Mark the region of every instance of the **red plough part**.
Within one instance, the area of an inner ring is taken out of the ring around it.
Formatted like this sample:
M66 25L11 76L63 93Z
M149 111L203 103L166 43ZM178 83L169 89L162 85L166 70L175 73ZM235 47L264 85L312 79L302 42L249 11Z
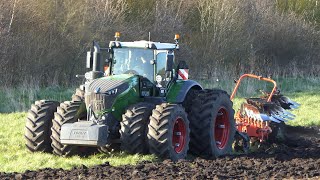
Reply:
M243 74L239 79L236 85L230 98L232 101L240 85L241 81L245 78L252 78L272 83L274 87L270 93L265 93L259 98L247 98L245 102L241 106L235 116L238 131L243 133L247 133L248 137L255 137L262 141L268 138L268 135L273 132L269 124L273 122L277 123L286 122L289 120L293 120L295 116L286 110L290 110L298 108L301 105L280 94L280 91L278 90L276 82L270 78L267 78L250 74Z

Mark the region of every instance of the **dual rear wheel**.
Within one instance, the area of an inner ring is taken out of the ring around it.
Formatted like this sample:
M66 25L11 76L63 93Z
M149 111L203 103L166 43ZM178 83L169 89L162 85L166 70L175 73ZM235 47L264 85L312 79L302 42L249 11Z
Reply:
M187 154L189 147L190 135L189 121L187 117L187 114L184 109L181 105L175 104L164 103L156 106L152 113L148 127L148 139L149 149L151 153L156 155L161 158L168 158L174 161L185 158Z
M128 144L134 144L139 146L132 146L122 149L131 153L141 153L141 151L131 151L133 148L140 149L148 147L150 153L154 154L161 158L168 158L176 161L176 160L185 158L189 149L189 141L190 143L190 152L197 156L208 158L217 157L231 152L235 133L234 111L229 96L225 91L219 90L201 90L190 93L193 98L187 97L193 101L185 104L192 106L190 107L184 107L180 104L163 103L159 105L150 113L150 108L147 114L151 114L148 120L147 116L142 117L146 120L140 121L135 126L139 123L139 128L135 127L130 129L129 126L124 127L122 122L122 130L128 128L127 132L134 131L140 135L134 135L139 138L129 138L131 142L125 144L123 140L124 148ZM185 112L185 108L189 110L189 115ZM145 138L145 132L147 132L147 138ZM148 123L147 130L144 128ZM136 129L144 129L140 131Z
M226 92L221 90L214 89L212 90L201 90L197 92L194 98L192 105L191 111L189 117L191 124L191 135L190 152L195 155L207 158L216 157L230 153L232 150L232 146L236 130L235 126L233 105L231 100Z
M121 149L126 152L132 154L139 153L141 154L150 152L162 158L168 158L175 160L185 158L188 150L189 139L189 122L183 107L181 105L175 104L163 103L154 107L153 105L146 103L138 103L128 108L122 118L120 133L121 135Z

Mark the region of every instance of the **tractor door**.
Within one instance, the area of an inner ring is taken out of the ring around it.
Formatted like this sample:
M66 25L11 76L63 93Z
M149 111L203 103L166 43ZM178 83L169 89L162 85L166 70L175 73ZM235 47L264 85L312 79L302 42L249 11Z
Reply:
M166 68L168 55L170 55L174 56L173 52L172 51L168 52L167 50L159 50L157 51L156 60L156 68L155 72L156 76L155 81L156 79L156 86L160 88L165 88L167 84L170 80L170 79L167 75ZM172 71L171 69L170 71Z

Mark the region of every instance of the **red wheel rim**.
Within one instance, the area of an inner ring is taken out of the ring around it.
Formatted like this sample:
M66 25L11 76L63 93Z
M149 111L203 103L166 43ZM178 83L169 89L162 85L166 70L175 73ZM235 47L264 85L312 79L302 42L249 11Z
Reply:
M217 115L216 118L214 126L214 136L216 144L219 149L224 149L228 141L229 137L230 126L229 117L228 111L223 107L222 106L219 110Z
M172 139L172 145L176 153L179 153L183 151L185 146L186 132L186 128L184 120L180 117L179 117L175 120L174 125Z

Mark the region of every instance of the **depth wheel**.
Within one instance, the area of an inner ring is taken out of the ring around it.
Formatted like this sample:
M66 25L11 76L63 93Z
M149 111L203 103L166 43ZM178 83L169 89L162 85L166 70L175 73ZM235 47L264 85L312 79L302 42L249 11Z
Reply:
M26 123L25 128L25 134L24 134L26 141L26 147L32 152L40 151L43 152L51 152L52 150L51 145L50 147L51 141L50 137L51 133L50 129L52 125L52 121L55 110L56 111L57 107L59 104L59 102L55 101L39 100L41 101L36 101L32 106L31 104L31 109L28 111Z
M236 129L235 127L233 104L228 95L225 91L215 89L213 90L201 90L196 92L196 95L192 105L191 112L189 117L191 125L190 127L191 133L190 150L192 154L203 157L217 157L231 152L235 134Z
M83 102L79 102L67 101L62 103L61 103L59 107L58 106L57 111L58 112L54 113L53 125L51 129L52 133L51 137L52 143L51 145L53 149L53 153L57 155L64 156L70 156L75 154L78 153L78 147L73 145L65 145L61 144L60 137L61 126L66 123L72 123L77 122L79 118L84 117L86 114L85 107L81 107L82 104L84 106Z
M147 126L149 122L149 118L151 114L154 107L154 105L147 103L145 103L141 102L143 103L138 103L131 106L127 108L126 112L122 115L122 121L120 122L121 128L119 132L120 132L121 140L121 150L122 150L131 154L139 153L141 154L146 153L148 152L147 139Z
M272 132L268 135L267 142L272 143L286 142L285 141L287 137L286 135L287 131L286 128L286 124L283 122L278 123L274 122L270 122L270 125L269 125L272 130Z
M178 104L174 104L164 103L158 106L152 111L152 115L148 126L148 139L149 149L151 153L156 155L161 158L169 158L174 161L176 161L179 159L183 159L186 157L189 146L190 137L189 136L190 131L189 128L189 121L186 113L183 107Z

